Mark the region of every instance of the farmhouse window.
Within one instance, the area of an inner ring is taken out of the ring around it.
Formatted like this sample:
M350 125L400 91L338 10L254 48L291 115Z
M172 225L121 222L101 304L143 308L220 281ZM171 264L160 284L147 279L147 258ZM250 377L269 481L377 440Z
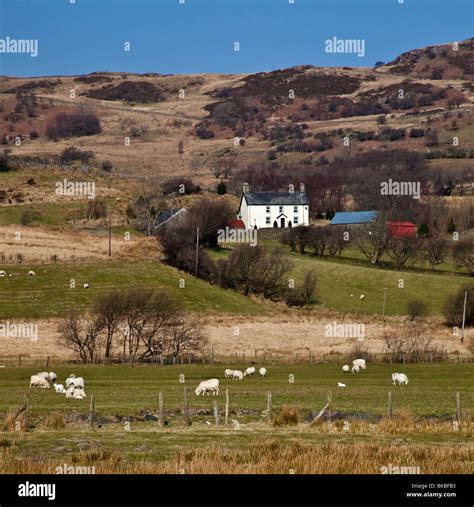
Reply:
M268 213L269 215L270 211L270 206L266 206L266 213Z
M293 224L298 224L298 216L294 216L293 222L295 223Z
M279 213L283 213L283 206L279 206Z
M270 217L266 217L266 223L267 225L271 223L271 218Z
M294 213L297 214L298 214L298 206L294 206Z

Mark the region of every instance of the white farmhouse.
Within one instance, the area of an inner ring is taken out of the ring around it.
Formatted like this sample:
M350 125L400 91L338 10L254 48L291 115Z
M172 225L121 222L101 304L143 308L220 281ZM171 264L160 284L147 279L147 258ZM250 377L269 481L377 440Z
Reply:
M309 225L309 207L306 193L305 192L304 184L300 184L300 191L278 192L249 192L249 188L248 184L244 184L238 216L244 223L246 228L269 228L273 227L284 228L302 225Z

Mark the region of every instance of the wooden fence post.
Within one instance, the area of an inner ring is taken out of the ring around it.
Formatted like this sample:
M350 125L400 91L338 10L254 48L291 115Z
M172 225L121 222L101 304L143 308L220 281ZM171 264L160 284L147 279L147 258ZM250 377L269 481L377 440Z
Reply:
M332 393L330 389L327 394L328 410L328 417L330 421L332 418Z
M91 395L90 400L90 404L89 421L89 425L91 428L93 427L94 417L95 408L94 395Z
M225 394L225 425L228 425L229 419L229 391L230 390L226 389Z
M28 432L29 430L29 418L30 412L29 395L26 395L25 398L25 432Z
M22 358L21 353L18 357L18 363L21 368L22 365Z
M159 423L162 427L164 424L164 411L163 398L163 394L161 390L159 393Z
M219 413L217 401L218 400L214 400L213 402L213 406L215 422L216 426L219 425Z
M390 390L388 393L388 418L391 419L393 415L392 402L392 393Z
M460 423L461 421L461 399L460 392L456 392L456 414L457 422Z
M273 392L269 391L267 393L267 420L270 425L272 422L272 393Z
M184 415L186 424L190 425L191 423L190 417L189 414L188 399L188 395L187 388L185 385L184 390Z
M45 367L48 368L49 368L50 360L50 356L47 356L46 364Z
M243 352L242 355L242 362L245 366L245 352Z

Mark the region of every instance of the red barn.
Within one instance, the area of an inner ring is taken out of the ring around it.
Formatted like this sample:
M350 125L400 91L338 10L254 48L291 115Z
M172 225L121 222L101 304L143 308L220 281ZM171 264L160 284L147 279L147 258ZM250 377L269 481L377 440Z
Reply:
M390 222L387 222L387 234L391 237L416 237L416 224L411 222L403 221L394 221Z

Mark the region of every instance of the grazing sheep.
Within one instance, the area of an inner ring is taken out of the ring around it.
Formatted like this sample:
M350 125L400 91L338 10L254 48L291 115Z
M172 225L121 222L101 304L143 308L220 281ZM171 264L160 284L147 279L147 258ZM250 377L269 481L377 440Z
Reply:
M54 383L54 386L56 393L64 394L67 392L62 384L58 384Z
M71 384L73 384L75 378L75 374L70 374L70 376L66 379L65 384L66 384L66 388L69 388Z
M76 388L80 388L84 389L85 387L85 382L83 378L81 377L75 377L70 385L72 385Z
M339 382L338 383L338 387L342 387L343 388L347 387L346 384Z
M30 270L28 273L28 276L36 276L36 273L34 271Z
M86 394L83 388L81 387L75 387L74 390L73 397L76 399L82 399L86 397Z
M360 366L356 364L354 364L351 370L353 374L354 373L359 373L360 370Z
M236 380L243 380L244 376L243 372L239 370L234 370L233 373L233 379Z
M39 372L41 373L37 373L37 376L41 377L48 381L49 379L49 373L47 372Z
M74 397L74 393L75 389L73 385L71 385L71 386L67 388L66 393L66 398L72 398Z
M363 295L360 295L359 299L361 300L365 299L365 295L361 294Z
M6 271L2 271L4 270L0 271L0 277L6 277L7 275Z
M57 376L55 372L49 372L48 375L48 379L49 381L54 383L57 379Z
M392 373L392 384L396 385L397 381L400 386L402 384L407 385L409 381L407 375L403 373Z
M244 376L252 376L254 375L256 371L255 367L250 367L246 369L244 373Z
M48 382L45 378L38 375L32 375L30 378L30 388L34 387L45 388L49 388L50 386Z
M231 369L225 369L224 375L225 373L225 378L229 378L233 377L233 372L235 372Z
M349 372L350 370L350 369L349 365L346 364L342 366L343 373L344 372Z
M195 393L197 396L202 394L203 396L206 392L208 395L212 392L213 395L219 395L219 380L217 379L208 379L210 380L203 381L199 384L195 390Z
M264 367L262 367L259 369L259 373L261 377L265 377L267 373L267 369Z
M91 286L87 283L83 285L84 290L85 289L89 289L90 287Z
M365 359L356 359L352 361L353 365L358 365L359 367L360 368L364 370L366 369L366 363Z

